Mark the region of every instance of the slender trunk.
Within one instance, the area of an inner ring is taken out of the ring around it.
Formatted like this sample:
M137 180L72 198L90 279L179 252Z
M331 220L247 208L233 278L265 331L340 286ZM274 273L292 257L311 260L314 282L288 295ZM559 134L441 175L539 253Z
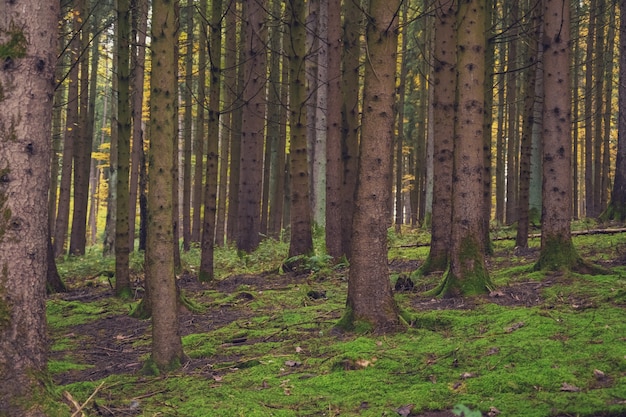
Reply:
M193 105L192 99L193 79L193 64L194 58L193 54L194 44L194 21L193 16L195 7L194 0L188 0L186 10L186 34L187 32L185 59L185 80L183 88L184 115L183 128L183 157L182 225L183 251L189 251L191 240L191 210L192 154L192 125L193 121L192 117Z
M144 150L143 131L144 127L143 118L143 106L144 90L146 41L148 6L148 0L131 0L131 37L133 41L131 45L131 92L132 108L131 112L132 120L132 138L131 161L129 187L129 244L130 252L134 250L135 233L139 179Z
M291 235L289 253L289 257L309 254L313 251L311 214L311 203L309 199L309 177L308 173L306 128L307 124L307 98L305 88L305 57L306 53L305 44L306 30L305 23L305 7L304 0L289 0L288 14L289 12L290 47L287 51L289 57L290 83L289 109L290 115L290 165L291 195L291 211L290 224Z

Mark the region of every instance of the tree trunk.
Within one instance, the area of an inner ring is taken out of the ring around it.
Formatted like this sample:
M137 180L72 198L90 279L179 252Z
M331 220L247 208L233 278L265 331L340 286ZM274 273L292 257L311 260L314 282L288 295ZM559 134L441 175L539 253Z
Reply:
M452 185L454 138L454 108L456 85L455 14L455 2L447 0L438 0L435 4L436 16L435 24L434 79L433 123L435 127L434 134L434 157L436 161L433 168L433 193L430 252L425 262L417 272L425 275L435 271L445 271L449 258L450 242L452 227Z
M132 40L131 49L131 92L132 108L131 112L132 118L132 138L131 161L129 185L129 246L131 253L134 249L135 231L137 212L137 204L139 189L139 176L144 158L143 137L143 108L145 68L145 60L147 25L148 0L131 0L131 36Z
M62 255L65 250L65 245L69 223L70 203L70 198L72 179L72 172L74 148L74 144L79 137L78 117L79 91L79 68L80 44L80 37L79 33L82 26L82 21L79 12L72 12L72 39L69 46L70 63L70 68L68 76L68 103L66 111L66 123L62 162L61 176L57 209L56 221L54 229L55 232L53 241L55 257Z
M149 214L145 265L146 271L146 282L151 299L152 313L152 353L151 360L158 371L166 371L179 367L184 358L178 320L177 294L174 267L174 233L172 221L173 211L173 170L174 140L177 130L177 108L176 101L177 59L176 61L178 4L167 0L153 0L152 5L151 55L152 59L150 111L150 132L149 183L148 206Z
M342 145L343 177L341 210L342 232L342 248L349 260L353 248L351 242L353 217L355 208L354 199L356 191L359 131L360 127L359 90L359 84L361 23L363 18L363 14L357 1L346 1L343 6L344 10L343 31L343 53L342 60L343 64L342 81Z
M518 168L519 148L519 117L517 93L517 77L518 55L517 50L519 33L518 26L519 4L515 1L509 3L508 18L507 24L511 26L511 38L509 42L509 46L508 55L506 60L507 64L506 98L507 102L508 114L507 144L506 161L506 213L505 220L507 225L511 225L517 221L518 199L518 184L519 172Z
M87 12L87 6L85 0L77 0L76 5L82 24L82 28L80 32L81 54L79 59L80 69L78 137L74 144L74 168L72 221L70 239L69 253L73 255L81 255L85 254L86 238L87 209L89 194L89 179L90 161L93 133L93 122L90 122L88 109L89 105L89 41L90 36L87 22L91 16Z
M38 1L23 0L3 3L3 16L0 20L0 37L2 68L0 72L0 143L0 162L0 262L0 355L0 414L8 416L45 417L44 408L53 402L48 396L46 321L45 311L46 277L48 269L49 224L46 200L50 183L50 147L52 108L52 98L54 93L59 11L59 2L42 3Z
M602 100L603 113L602 114L603 118L602 149L601 180L599 185L601 189L600 198L600 211L603 213L607 209L608 203L611 163L610 158L611 126L611 120L613 112L613 81L615 38L615 3L611 1L608 11L610 17L608 26L608 30L604 61L605 65L604 77L606 81L604 84L604 100Z
M231 123L230 154L230 175L229 179L227 229L227 240L230 242L236 242L239 229L239 195L241 171L242 120L243 114L243 91L245 79L244 64L246 60L245 49L244 23L240 22L239 27L239 41L238 45L235 39L231 41L233 45L237 44L238 53L237 58L239 65L233 66L232 73L232 77L227 74L232 70L227 69L226 82L226 88L234 92L234 99L232 109ZM234 8L234 3L232 3L227 12L239 15L245 11L239 11ZM234 35L236 29L226 30L227 35L229 34ZM236 2L241 5L242 10L246 8L246 3L242 2ZM232 19L234 25L236 20L234 16L230 18L227 13L227 19ZM227 54L232 49L227 46ZM237 49L231 53L237 54ZM233 27L232 24L228 27Z
M358 171L358 181L355 205L352 254L349 275L346 313L340 324L347 329L358 329L368 328L380 333L393 328L399 324L399 312L392 294L387 261L387 230L391 217L389 202L391 196L393 135L394 131L395 75L397 56L399 0L371 0L366 35L368 58L365 65L363 120Z
M337 260L346 253L342 246L341 231L342 218L341 213L341 188L343 177L341 146L342 125L341 112L342 99L341 92L341 64L342 44L341 21L341 0L328 0L328 22L327 33L328 37L327 68L328 87L327 92L327 105L326 166L326 197L325 220L326 253Z
M284 176L284 142L281 137L281 110L282 106L281 97L282 92L285 87L285 80L281 80L282 35L283 29L281 10L281 0L271 0L272 15L276 17L272 22L270 37L270 47L271 53L269 67L269 86L267 132L269 156L268 165L270 169L267 184L267 200L268 204L267 217L267 235L277 239L280 235L280 221L275 221L279 218L277 212L282 213L283 194L282 189L278 188L280 177ZM282 145L283 161L279 160Z
M521 139L521 151L520 156L518 225L517 229L516 246L522 248L528 248L528 238L530 218L530 206L529 208L532 147L532 131L534 123L534 112L536 99L535 95L537 58L538 54L539 31L538 20L539 16L537 7L531 13L532 17L531 24L535 29L528 38L528 43L526 55L526 65L529 67L525 69L524 86L525 95L524 98L523 123Z
M621 17L619 29L619 75L618 100L619 104L618 123L618 138L615 171L615 175L611 197L608 207L602 218L623 221L626 219L626 110L626 73L626 35L626 19ZM626 0L620 0L619 4L620 16L626 16Z
M546 0L544 7L544 34L543 38L544 88L543 153L542 230L540 256L534 268L548 270L569 269L579 264L581 260L573 246L570 227L571 223L571 115L569 58L571 49L570 40L570 17L569 2L565 0Z
M449 265L440 286L435 292L443 296L471 295L486 292L493 288L485 263L483 195L483 178L484 168L483 145L484 110L485 20L485 0L471 0L460 4L457 13L457 87L458 107L455 113L454 156L454 167L452 185L452 222Z
M591 0L590 5L589 21L587 41L587 54L585 60L585 91L584 95L585 111L584 117L585 123L585 130L584 153L585 151L584 164L585 170L584 177L586 217L595 218L597 215L594 205L593 190L594 186L593 163L594 159L593 136L593 56L595 48L595 33L596 27L595 23L597 8L597 0Z
M192 126L193 120L192 116L193 108L192 94L193 84L194 39L194 21L193 17L195 9L194 0L187 0L187 5L185 11L186 34L185 67L185 80L182 93L184 106L183 127L183 168L182 201L182 227L183 251L189 251L191 240L191 198L192 166Z
M130 90L130 34L131 29L130 18L130 0L118 0L117 12L118 16L118 40L117 44L118 50L117 76L118 80L118 116L117 121L118 133L117 164L116 201L115 252L116 295L123 298L131 297L129 263L129 181L131 125Z
M305 47L306 35L305 6L303 0L289 0L288 8L289 18L289 25L291 33L290 48L286 51L289 57L290 83L289 109L290 113L290 166L291 198L290 220L291 226L289 257L309 254L313 251L311 215L311 203L309 197L309 176L308 172L306 127L307 123L307 97L305 87L305 61L306 51Z
M193 182L191 194L191 210L192 212L190 241L195 242L200 242L203 218L201 207L203 203L203 174L204 176L203 162L205 154L205 132L206 78L207 54L208 25L206 17L207 11L207 0L201 0L198 6L198 10L200 15L198 21L199 26L198 49L198 68L196 98L198 104L195 122L193 149L195 159L193 175ZM225 130L230 130L227 125Z
M243 102L242 129L240 164L237 246L240 250L250 253L257 248L260 242L260 205L262 189L263 156L266 100L265 94L266 88L266 67L267 53L265 46L267 41L266 10L266 0L260 0L247 3L244 9L245 43L245 50Z
M199 276L199 281L211 281L214 277L214 268L213 264L216 222L218 181L218 155L219 141L221 69L220 54L210 56L210 85L208 117L208 130L209 134L206 170L206 183L204 193L204 218L201 245L201 258ZM221 38L222 0L212 0L211 7L211 22L210 51L221 51Z

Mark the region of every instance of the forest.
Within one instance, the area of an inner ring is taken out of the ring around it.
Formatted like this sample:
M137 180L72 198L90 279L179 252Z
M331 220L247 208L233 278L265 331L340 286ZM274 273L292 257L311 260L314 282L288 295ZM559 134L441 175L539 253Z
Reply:
M284 0L8 0L0 15L0 416L427 416L623 416L626 410L626 112L626 1L590 0Z

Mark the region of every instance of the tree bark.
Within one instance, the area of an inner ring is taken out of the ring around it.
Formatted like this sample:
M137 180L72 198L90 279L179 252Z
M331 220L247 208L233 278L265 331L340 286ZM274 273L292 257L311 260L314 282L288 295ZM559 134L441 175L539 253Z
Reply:
M417 273L427 275L434 271L444 271L448 263L452 225L452 182L454 141L454 117L456 82L455 17L455 2L451 0L438 0L435 4L436 15L435 28L434 71L434 81L433 122L435 127L434 136L434 157L436 161L433 168L433 195L431 233L431 245L428 257Z
M327 76L328 80L327 103L326 168L326 195L325 226L326 248L327 254L337 260L345 254L341 237L342 222L341 209L341 187L343 180L343 176L341 148L342 123L341 112L342 101L341 90L341 64L342 44L341 21L341 0L328 0L328 23L327 32L329 46L327 56Z
M52 102L54 92L59 10L59 2L20 1L5 2L0 20L1 67L0 72L0 143L0 267L0 414L8 416L44 417L43 405L49 401L45 382L47 378L47 347L45 308L46 283L49 236L48 213L46 204L50 182L50 149Z
M129 261L129 180L130 158L131 120L130 95L130 36L131 32L130 15L130 0L118 0L117 14L118 13L117 49L118 59L117 65L118 91L118 115L117 120L118 136L117 159L117 182L110 185L116 187L116 203L115 250L115 268L116 282L115 291L117 296L127 298L131 296Z
M623 221L626 219L626 110L626 73L626 35L626 19L621 18L619 29L620 34L619 41L619 76L618 99L619 105L618 124L617 128L618 132L618 138L615 171L615 175L611 197L608 207L602 218ZM626 0L620 0L619 4L620 16L626 16Z
M263 156L266 101L266 67L267 53L265 46L267 39L266 12L266 0L247 2L244 9L245 45L243 104L239 189L237 246L240 250L250 253L257 248L260 242L260 205L262 189Z
M342 145L343 177L341 210L342 228L342 248L348 259L351 257L352 247L351 241L352 237L352 227L354 211L354 199L356 190L358 153L358 144L360 128L360 118L359 101L360 91L359 84L361 23L363 18L363 13L357 1L345 1L343 7L344 12L343 29L343 43L342 60L343 64L342 79Z
M149 214L145 260L146 278L152 310L152 353L151 360L158 371L166 371L179 367L184 358L178 320L177 294L174 269L174 233L172 221L173 204L172 200L174 142L173 138L177 137L177 90L176 86L177 74L177 65L176 54L178 22L178 3L167 0L153 0L152 5L151 55L152 59L150 111L150 138L148 210Z
M210 54L210 84L208 118L208 130L209 134L206 170L206 183L204 193L204 218L201 245L201 258L199 276L199 281L211 281L214 277L214 267L213 263L215 240L218 182L218 168L220 108L221 74L221 54ZM221 40L222 0L212 0L211 7L211 20L210 51L221 51Z
M572 207L571 200L571 125L570 76L569 67L571 46L570 31L570 8L568 0L546 0L544 7L544 26L543 47L544 79L543 162L542 225L541 252L534 269L550 270L569 269L580 264L581 260L573 245L570 228Z
M470 295L487 292L493 288L485 263L483 192L484 159L483 154L484 101L485 30L485 0L472 0L460 3L457 13L457 93L458 101L455 113L454 155L454 167L452 183L452 222L449 265L441 284L435 291L438 295L447 296Z
M307 97L305 89L305 57L306 51L305 47L306 37L305 5L303 0L289 0L288 8L290 33L290 47L287 51L289 58L290 79L289 98L290 126L290 166L291 198L290 218L291 228L289 257L300 255L309 255L313 250L311 214L311 203L309 197L309 176L307 156L307 139L306 135L307 117Z
M341 326L350 329L368 328L378 332L383 332L394 328L399 322L399 312L392 294L387 261L387 231L391 218L390 205L392 173L392 157L394 128L395 78L398 38L398 20L399 0L371 0L369 9L366 36L368 55L365 66L363 105L364 112L358 171L358 181L355 205L353 236L353 248L348 283L347 307Z

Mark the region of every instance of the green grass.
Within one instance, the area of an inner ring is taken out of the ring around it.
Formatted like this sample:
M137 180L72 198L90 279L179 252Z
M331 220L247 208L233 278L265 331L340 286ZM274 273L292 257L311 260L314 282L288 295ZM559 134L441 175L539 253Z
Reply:
M118 410L140 410L139 415L196 416L394 416L398 407L413 403L413 415L428 410L451 410L459 404L486 414L494 406L505 416L528 417L626 415L626 266L614 267L608 275L550 274L531 271L533 261L514 255L511 241L497 241L489 271L498 287L528 281L551 284L540 287L542 301L533 307L505 307L492 303L489 298L476 300L474 309L416 310L413 306L415 294L398 294L396 298L402 310L413 318L414 326L397 333L385 335L337 333L333 328L345 309L346 284L345 273L322 263L323 277L313 272L310 281L258 292L253 284L239 287L230 295L211 288L186 295L201 301L208 317L218 308L228 306L241 312L241 318L207 332L183 336L184 352L192 359L207 361L201 369L174 372L166 376L113 375L101 381L83 381L56 388L59 393L66 389L81 404L104 382L94 401ZM73 346L74 340L62 337L72 326L127 311L127 305L111 299L90 303L53 299L48 302L48 316L51 327L57 330L54 351ZM266 242L257 252L242 257L231 248L220 249L218 280L233 274L255 274L271 270L278 276L280 267L287 257L284 243ZM580 236L573 240L584 258L596 262L614 259L626 244L626 234L606 236ZM395 246L389 253L392 258L424 261L429 248L409 247L424 236L412 231L391 237ZM82 368L69 354L65 359L49 363L52 374ZM306 294L312 289L326 291L327 299L311 300ZM193 269L195 252L184 255L186 265ZM88 416L97 415L93 408L87 407ZM252 299L239 296L244 292L254 295ZM596 371L602 371L606 377L600 379ZM271 279L271 274L258 279Z

